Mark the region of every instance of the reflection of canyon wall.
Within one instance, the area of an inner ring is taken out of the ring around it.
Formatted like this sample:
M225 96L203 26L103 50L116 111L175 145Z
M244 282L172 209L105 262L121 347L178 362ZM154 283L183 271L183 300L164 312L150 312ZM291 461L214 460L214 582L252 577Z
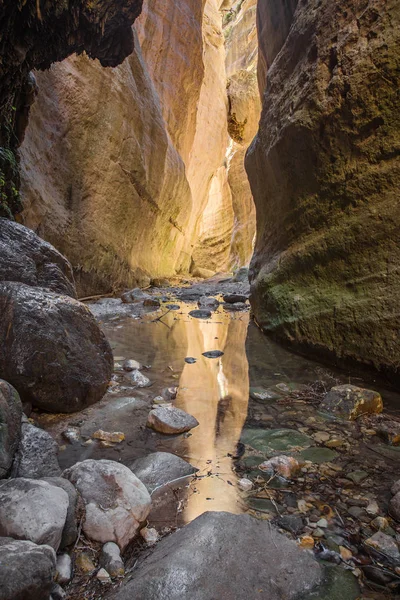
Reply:
M400 61L400 4L395 0L345 1L339 2L310 0L299 4L293 14L296 2L260 2L259 23L262 63L259 71L268 70L259 132L249 151L246 163L257 208L257 239L253 268L252 301L257 320L267 329L288 340L371 364L396 370L400 365L398 296L400 292L400 212L398 207L400 119L399 73Z
M232 153L226 158L229 141L227 130L228 100L226 90L225 50L222 26L221 0L182 0L172 3L152 3L147 0L136 26L141 46L119 68L102 70L98 64L84 57L73 57L38 75L39 96L31 112L31 118L21 152L24 210L24 222L64 253L74 265L81 293L91 293L149 282L149 277L172 276L198 266L217 271L249 262L254 225L251 198L242 166L242 152ZM247 54L239 67L246 70ZM245 52L245 45L240 41L238 52ZM247 126L245 144L252 137ZM255 17L253 9L250 14L254 27Z

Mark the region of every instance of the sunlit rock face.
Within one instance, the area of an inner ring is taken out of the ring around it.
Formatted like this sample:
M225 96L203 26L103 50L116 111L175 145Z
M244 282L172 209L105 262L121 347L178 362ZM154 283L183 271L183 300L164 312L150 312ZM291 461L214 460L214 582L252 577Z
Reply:
M400 180L399 149L400 110L399 77L400 5L396 0L346 1L337 3L326 0L311 0L295 6L289 2L261 2L259 13L260 47L267 73L262 115L258 134L248 153L246 164L257 208L257 242L253 261L252 302L256 318L265 329L309 349L324 351L389 370L397 370L400 358L398 303L400 288L399 268L400 262L398 192Z

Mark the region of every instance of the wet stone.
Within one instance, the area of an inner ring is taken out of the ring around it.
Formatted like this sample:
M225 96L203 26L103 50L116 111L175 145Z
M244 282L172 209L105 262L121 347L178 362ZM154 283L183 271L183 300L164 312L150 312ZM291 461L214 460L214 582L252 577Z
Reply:
M250 397L255 400L262 403L271 400L275 400L281 398L281 394L278 393L272 390L261 388L263 387L250 387Z
M224 303L223 306L224 310L231 311L235 312L236 311L238 312L246 310L250 307L247 304L243 303L232 303L234 304L228 303Z
M320 409L334 414L344 419L353 420L364 414L372 414L382 412L383 408L382 398L378 392L351 385L342 385L334 387L328 392L320 406Z
M228 294L223 296L224 303L229 304L235 304L239 303L242 304L246 303L247 297L247 296L240 294Z
M198 470L189 463L176 455L165 452L156 452L135 460L130 466L130 468L146 487L151 494L156 489L176 480L192 475Z
M137 361L133 359L129 359L124 361L123 365L123 369L128 372L129 372L142 369L142 365Z
M185 360L186 363L189 364L195 364L197 361L197 359L193 357L186 357Z
M303 530L304 526L304 521L302 517L295 515L284 515L278 519L277 524L279 527L295 535L297 535Z
M400 554L398 546L392 537L380 531L379 531L365 541L365 545L367 548L371 548L386 556L387 557L396 561L400 561Z
M250 446L255 449L260 451L267 455L282 451L297 451L311 446L315 443L310 437L295 430L287 429L274 429L270 430L254 429L243 429L241 439L242 443Z
M214 359L217 358L218 358L224 355L224 352L223 352L219 350L213 350L211 351L207 351L201 354L205 357Z
M309 461L315 464L320 464L332 461L338 456L338 453L331 449L322 447L314 447L301 451L300 454L304 460Z
M147 426L160 433L169 434L177 434L187 432L200 424L198 422L193 416L178 408L171 406L161 406L154 409L148 415Z
M198 305L201 307L207 307L211 309L217 309L220 303L215 297L201 296L198 301Z
M203 319L207 319L211 318L212 314L210 311L203 309L196 309L198 310L193 310L189 312L189 315L194 318Z
M175 310L180 310L180 305L174 304L166 304L166 308L172 311L172 310L177 311Z

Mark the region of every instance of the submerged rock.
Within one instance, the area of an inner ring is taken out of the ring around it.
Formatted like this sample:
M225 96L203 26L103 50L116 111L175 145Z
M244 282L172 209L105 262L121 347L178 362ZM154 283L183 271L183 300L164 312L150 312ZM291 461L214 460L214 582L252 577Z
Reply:
M51 291L76 298L72 268L67 259L62 255L50 244L44 241L31 230L16 222L0 218L0 281L19 282L30 286L46 288Z
M210 350L212 351L207 351L201 354L205 357L208 358L213 358L211 359L222 357L224 354L225 353L219 350Z
M268 430L247 428L242 431L241 442L267 455L271 455L277 452L299 451L314 445L314 440L308 436L295 430L289 429L274 429Z
M52 412L75 412L101 399L106 391L113 370L113 359L110 346L94 318L86 306L66 296L60 296L40 288L34 288L18 283L0 283L0 372L19 392L23 400L32 402L34 406Z
M197 361L197 359L193 357L186 357L185 360L186 363L189 364L195 364Z
M62 474L57 458L58 452L58 446L56 442L49 433L35 426L28 422L22 423L22 433L20 441L13 465L12 472L12 477L22 477L36 479L41 479L44 477L56 477Z
M38 544L46 544L58 551L61 542L63 529L66 521L69 502L67 492L44 481L20 478L12 479L0 484L0 536L9 537L31 541Z
M246 295L240 294L227 294L223 296L223 299L226 304L238 304L236 303L242 304L246 303L247 297Z
M265 472L269 473L272 475L276 473L280 475L286 479L290 479L294 477L299 472L300 468L298 461L294 458L290 456L283 455L281 456L276 456L258 465L258 469Z
M326 395L320 406L320 409L334 414L342 418L353 420L364 414L382 413L383 407L382 399L379 393L372 390L365 389L350 385L340 385L332 388Z
M193 310L189 312L189 315L195 318L202 319L207 319L211 318L212 314L209 310L201 309L196 309L198 310Z
M225 310L233 312L237 311L237 312L246 310L250 307L247 304L243 303L224 303L223 306L224 310Z
M321 569L312 555L299 549L296 544L278 532L267 523L245 515L236 515L223 512L209 512L203 514L188 525L159 542L153 553L141 561L136 569L134 578L125 582L119 590L111 592L108 597L117 600L130 600L135 597L144 600L208 600L212 598L238 600L258 598L262 600L292 600L313 590L322 581ZM270 551L275 559L269 561L266 555Z
M201 307L208 307L211 309L217 309L220 303L216 298L207 296L201 296L198 301L198 305Z
M53 581L56 573L56 555L54 549L47 545L38 545L30 541L15 540L8 537L0 537L0 594L1 600L43 600L48 598L53 585Z
M22 403L16 390L7 382L0 379L0 479L6 477L11 467L14 455L18 447L21 431Z
M113 541L123 550L135 536L150 510L151 504L151 498L145 486L125 465L109 460L85 460L64 471L64 476L75 485L85 504L85 515L83 525L83 530L86 536L90 539L104 543Z
M136 460L129 466L133 472L144 484L151 494L156 489L175 480L192 475L199 470L189 463L176 455L165 452L156 452Z
M180 409L173 406L161 406L152 410L149 414L147 422L147 426L161 433L168 434L179 434L190 430L199 425L198 421L191 415Z

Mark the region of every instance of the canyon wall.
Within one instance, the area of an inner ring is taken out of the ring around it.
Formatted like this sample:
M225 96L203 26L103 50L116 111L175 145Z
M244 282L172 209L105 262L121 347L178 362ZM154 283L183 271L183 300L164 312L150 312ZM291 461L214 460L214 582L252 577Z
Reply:
M249 263L255 226L253 202L243 165L244 152L255 132L259 98L254 92L256 55L255 30L255 0L247 0L234 24L242 39L232 43L227 62L222 24L221 0L180 0L172 6L147 0L133 30L138 39L133 54L116 69L102 69L99 63L84 56L74 56L36 76L39 91L20 152L22 173L23 222L63 252L73 264L80 296L106 292L124 287L149 284L151 278L172 276L206 268L210 273ZM234 105L237 116L246 122L242 139L231 142L228 132L228 110ZM226 63L231 69L229 83L231 94L228 102ZM252 50L247 55L246 36L251 31ZM245 54L241 61L229 58L236 52ZM248 109L245 105L246 93L254 104ZM237 38L231 26L231 38Z
M257 209L257 240L252 266L252 304L257 319L264 329L303 348L361 362L393 372L397 371L400 361L398 297L400 293L400 212L398 204L400 177L400 97L399 93L400 43L400 4L395 0L344 0L340 3L318 0L281 2L259 2L260 86L266 81L259 132L248 152L246 164Z

